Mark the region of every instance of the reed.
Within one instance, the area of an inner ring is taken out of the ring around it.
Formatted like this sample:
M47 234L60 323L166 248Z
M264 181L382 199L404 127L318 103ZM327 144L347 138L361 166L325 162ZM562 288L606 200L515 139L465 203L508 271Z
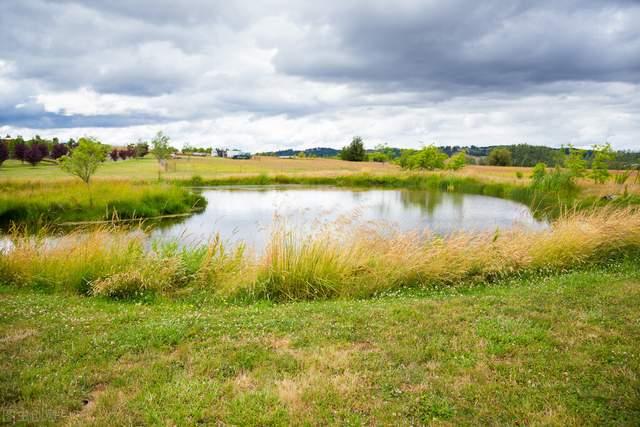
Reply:
M242 245L232 246L217 238L208 243L188 248L180 248L175 242L147 245L142 233L124 232L111 228L75 233L52 240L28 236L15 231L11 238L12 246L4 249L0 255L0 281L10 284L117 297L128 297L148 293L173 294L195 289L200 289L222 298L288 300L365 297L409 287L426 289L472 282L484 282L515 275L552 272L579 268L591 263L604 263L621 256L637 257L640 247L640 211L632 208L566 212L547 230L535 231L520 229L499 230L477 234L459 233L444 238L422 233L401 233L378 224L355 226L349 223L333 224L311 235L301 235L283 225L274 229L265 252L254 255Z
M195 208L204 206L206 201L188 189L169 184L134 183L123 181L98 181L93 184L94 202L91 205L86 187L83 183L69 182L46 183L32 182L5 184L0 185L0 225L7 225L13 222L30 225L37 229L43 225L68 221L84 221L109 220L116 216L121 219L142 218L190 212Z

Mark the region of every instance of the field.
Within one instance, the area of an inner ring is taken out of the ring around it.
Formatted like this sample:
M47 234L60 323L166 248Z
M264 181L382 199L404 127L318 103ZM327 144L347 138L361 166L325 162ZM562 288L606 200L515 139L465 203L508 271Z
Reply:
M263 254L217 240L183 250L174 242L150 245L142 233L129 233L113 225L80 230L50 241L17 229L9 237L11 245L0 248L0 423L83 425L203 424L258 425L635 425L640 416L640 212L636 205L640 188L633 175L625 185L580 180L577 194L539 194L530 189L530 168L469 166L457 172L407 172L394 165L321 159L280 159L263 157L250 160L184 158L171 161L167 172L161 174L153 158L104 164L92 185L93 199L83 183L62 173L56 166L43 164L35 168L11 161L0 167L0 214L40 227L47 222L153 216L187 212L201 205L188 185L292 183L423 188L474 193L548 204L559 208L549 230L501 230L423 239L415 233L386 235L384 228L352 228L347 222L312 235L301 235L285 226L275 229ZM615 195L613 203L599 199L605 195ZM577 204L560 206L567 199Z
M161 173L163 178L169 180L185 180L197 175L207 179L220 177L253 175L262 174L309 174L329 176L358 173L387 174L400 172L400 168L394 165L369 162L364 163L327 159L282 159L271 157L255 157L249 160L235 160L211 157L203 158L193 157L189 158L185 157L169 161L169 171ZM95 177L101 180L157 180L159 168L157 162L148 155L145 159L134 159L117 162L106 162L98 171ZM54 164L47 165L43 164L33 167L21 164L19 161L11 160L0 166L0 181L7 180L46 180L69 179L69 177Z
M317 177L332 177L362 175L373 176L396 176L401 177L420 173L405 171L395 164L368 162L349 162L332 159L311 158L307 159L283 159L272 157L255 157L250 160L236 160L211 157L204 158L192 157L182 157L169 162L168 171L161 174L162 180L191 180L195 175L205 180L254 177L260 176ZM152 157L115 162L107 162L98 170L95 179L99 181L157 181L159 177L159 168L157 162ZM35 167L28 166L14 160L9 160L0 167L0 184L40 181L63 181L74 180L53 164L41 164ZM469 165L453 174L457 177L471 178L478 180L524 186L530 183L531 168L523 167L506 167ZM617 184L610 180L607 184L595 184L590 179L582 179L577 182L585 194L597 196L622 193L626 186ZM627 192L640 194L640 181L635 173L626 183ZM422 172L423 175L439 174L442 172ZM517 173L522 174L521 178L517 178ZM612 171L614 175L620 172Z
M405 425L635 425L640 417L640 270L637 262L623 262L587 271L541 277L535 276L468 289L447 290L370 299L281 304L221 305L204 298L159 300L131 303L0 287L1 416L4 423L87 425L196 424L270 425L296 424Z

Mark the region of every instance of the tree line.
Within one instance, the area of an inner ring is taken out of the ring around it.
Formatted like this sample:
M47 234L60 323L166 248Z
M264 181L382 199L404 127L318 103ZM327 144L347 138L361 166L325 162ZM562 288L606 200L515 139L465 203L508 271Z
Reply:
M451 163L446 159L457 158L460 164L474 164L498 166L534 166L542 162L548 167L563 167L565 161L568 156L583 159L587 168L597 167L603 147L607 147L607 168L612 169L637 169L640 165L640 152L622 151L614 151L609 144L595 145L588 149L578 149L570 145L559 148L546 147L523 144L503 146L485 147L473 146L469 147L453 146L438 147L430 145L420 149L401 149L390 147L385 144L376 146L373 150L365 150L362 138L357 136L352 139L351 143L343 148L337 156L343 160L356 161L392 162L406 168L440 169L443 163Z

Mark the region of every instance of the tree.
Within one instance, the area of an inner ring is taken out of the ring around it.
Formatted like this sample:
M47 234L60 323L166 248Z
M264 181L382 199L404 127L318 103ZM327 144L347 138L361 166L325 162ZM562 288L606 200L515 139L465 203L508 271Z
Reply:
M118 151L118 155L122 160L126 160L128 156L128 151L126 150L120 150Z
M38 143L33 145L40 151L42 158L48 157L49 155L49 148L46 142L38 142Z
M24 159L33 166L36 166L44 158L43 153L40 148L38 144L34 144L27 149L24 155Z
M9 156L9 152L8 145L5 141L1 140L0 141L0 164L1 166L3 162L7 160Z
M63 170L81 179L88 187L90 206L93 206L93 202L90 184L90 180L100 164L104 161L107 151L107 146L103 145L95 139L91 138L80 138L77 147L71 151L70 155L65 156L60 159L60 165Z
M20 160L23 164L26 159L26 153L28 149L28 148L24 141L20 138L18 140L17 138L14 148L14 155L15 159Z
M461 169L465 166L467 162L466 155L466 151L462 150L453 155L449 160L447 164L447 168L453 170L457 170Z
M445 160L447 159L447 155L434 145L431 145L424 147L415 154L409 159L410 168L417 168L430 170L439 169L444 169L445 165Z
M113 162L114 161L118 161L119 157L119 155L118 150L114 148L114 150L113 148L109 154L109 155Z
M135 157L139 158L143 158L145 156L149 153L149 145L148 143L141 140L137 140L139 141L135 144Z
M172 149L169 144L170 140L168 136L164 135L160 130L156 135L151 142L152 149L151 150L152 155L156 158L160 166L166 171L168 166L167 161L170 157L173 150Z
M506 148L495 148L490 151L487 161L489 165L502 166L510 166L512 163L512 155L511 151Z
M354 161L364 161L366 156L362 138L358 136L354 136L350 144L342 149L340 156L341 160Z
M50 155L52 159L56 160L63 156L68 154L69 150L66 144L55 143L52 147L51 153Z
M574 148L573 146L569 145L569 155L565 158L564 163L565 168L567 168L573 177L578 178L583 177L586 172L586 162L584 159L584 155L583 151Z
M610 161L614 160L615 156L610 144L607 143L603 145L594 145L593 147L594 155L591 166L591 177L594 181L594 183L605 183L610 175L608 168Z

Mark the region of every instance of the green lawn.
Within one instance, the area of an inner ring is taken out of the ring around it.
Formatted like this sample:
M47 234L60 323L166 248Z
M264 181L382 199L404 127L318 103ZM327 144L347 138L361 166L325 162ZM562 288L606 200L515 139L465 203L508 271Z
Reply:
M2 422L114 425L166 424L188 425L221 423L243 425L321 424L579 425L636 425L640 419L640 263L635 259L603 269L541 278L520 279L488 287L383 297L369 300L343 300L282 304L218 305L202 294L183 299L125 302L0 287L0 416Z

